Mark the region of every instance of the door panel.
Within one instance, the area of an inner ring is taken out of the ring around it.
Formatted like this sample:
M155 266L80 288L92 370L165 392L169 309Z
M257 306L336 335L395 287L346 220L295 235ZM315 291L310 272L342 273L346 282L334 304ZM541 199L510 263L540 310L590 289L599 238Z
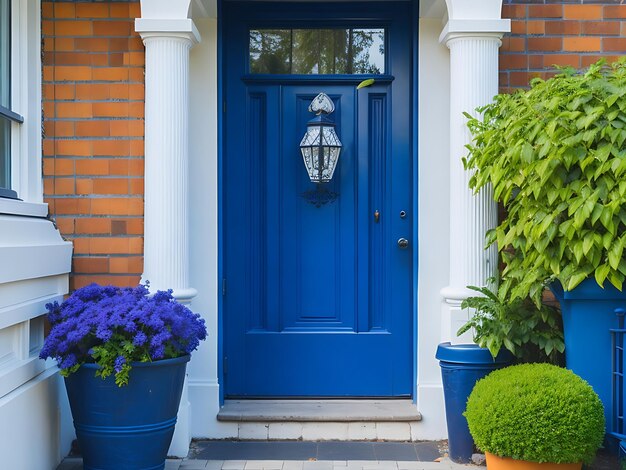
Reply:
M227 53L225 81L226 111L223 167L223 268L227 289L223 302L225 334L225 384L227 396L257 397L322 396L410 396L413 373L412 306L412 246L401 250L395 241L401 237L411 240L412 214L411 206L410 117L410 77L379 76L374 86L355 90L360 78L314 77L257 77L246 74L247 29L254 25L255 10L269 17L277 4L225 4ZM336 109L332 115L343 147L333 180L323 187L339 194L336 200L317 208L302 195L315 188L307 175L298 146L312 115L307 109L312 99L321 91L332 97ZM395 10L397 17L385 19L391 72L409 71L410 47L407 13ZM374 20L387 11L373 2L367 6ZM299 4L295 10L304 17L315 14ZM285 14L286 4L275 15Z

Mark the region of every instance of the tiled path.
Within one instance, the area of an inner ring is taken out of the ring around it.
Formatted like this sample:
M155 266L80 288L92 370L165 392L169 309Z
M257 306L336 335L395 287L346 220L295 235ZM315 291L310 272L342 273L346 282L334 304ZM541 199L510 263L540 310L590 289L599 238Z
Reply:
M193 441L187 459L171 459L166 462L165 470L358 470L480 470L486 467L468 466L456 464L445 458L435 461L443 444L438 442L309 442L293 441L283 442L271 441L267 442L241 441ZM587 470L616 470L620 467L616 458L605 451L601 451L596 460ZM82 459L69 456L56 470L82 470Z
M168 459L165 466L165 470L459 470L480 469L481 467L458 465L444 458L441 462L397 461L330 461L260 460L214 460L192 459ZM56 470L82 470L82 460L75 458L67 458Z
M447 459L439 459L442 442L328 442L274 441L264 442L220 441L194 441L187 459L169 459L166 464L166 470L195 470L199 469L212 470L460 470L470 468L453 463ZM56 470L82 470L82 460L79 458L67 458Z

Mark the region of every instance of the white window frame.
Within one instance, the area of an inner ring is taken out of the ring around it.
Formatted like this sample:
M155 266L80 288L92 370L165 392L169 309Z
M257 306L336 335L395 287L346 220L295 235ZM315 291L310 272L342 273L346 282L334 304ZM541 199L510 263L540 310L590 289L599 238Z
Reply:
M48 206L43 201L42 162L42 137L41 124L42 120L41 47L41 7L40 0L11 0L11 110L25 118L23 123L11 122L11 189L16 190L19 200L0 198L0 214L6 214L44 217L48 216Z
M37 357L43 341L45 304L54 301L61 301L68 290L68 274L71 269L72 243L64 240L51 221L47 220L48 206L43 201L41 107L41 25L40 0L11 0L11 110L25 118L22 124L13 121L11 131L11 187L20 199L0 198L0 414L27 389L30 380L45 380L43 372L48 367L53 367L54 361L44 362Z

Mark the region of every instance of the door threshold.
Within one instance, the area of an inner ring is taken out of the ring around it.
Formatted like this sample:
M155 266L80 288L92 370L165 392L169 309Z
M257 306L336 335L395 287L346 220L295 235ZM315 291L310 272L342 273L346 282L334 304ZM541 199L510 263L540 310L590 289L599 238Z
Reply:
M411 399L328 399L266 400L225 400L224 404L217 416L218 421L233 422L411 422L420 421L422 417L416 406Z

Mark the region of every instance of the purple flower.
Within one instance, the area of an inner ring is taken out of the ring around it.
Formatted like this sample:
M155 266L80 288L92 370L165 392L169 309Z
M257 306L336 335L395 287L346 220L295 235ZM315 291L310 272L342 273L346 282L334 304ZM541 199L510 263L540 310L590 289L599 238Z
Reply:
M117 373L121 372L121 371L123 367L126 363L126 358L123 356L119 356L115 359L114 368L115 372Z
M133 345L136 346L140 346L144 345L147 341L147 337L145 333L142 331L138 331L140 332L137 332L133 339Z
M197 348L200 340L206 339L206 328L204 320L185 306L176 302L171 291L159 291L149 296L148 285L139 285L133 288L124 288L91 284L75 291L60 305L56 302L46 305L51 328L40 354L40 358L55 357L63 370L80 364L91 362L119 373L125 365L131 362L171 358L188 354Z

